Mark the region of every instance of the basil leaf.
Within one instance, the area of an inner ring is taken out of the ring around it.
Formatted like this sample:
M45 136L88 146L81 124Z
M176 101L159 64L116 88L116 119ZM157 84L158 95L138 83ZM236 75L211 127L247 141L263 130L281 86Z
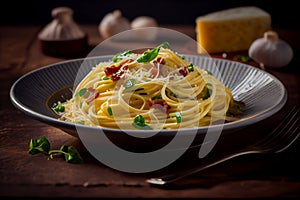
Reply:
M75 147L71 146L67 146L63 145L59 150L50 150L50 144L46 137L43 137L39 139L31 139L29 143L29 153L33 155L38 153L42 153L46 155L48 159L52 159L53 158L53 154L59 153L60 154L64 154L64 155L66 162L71 163L76 163L78 164L83 163L83 159L82 158L78 152Z
M75 95L76 96L80 96L80 97L84 95L87 91L87 88L83 88L79 90Z
M139 58L137 60L138 63L144 63L149 62L156 58L160 49L161 48L155 48L151 50L148 50Z
M65 159L66 162L71 163L78 164L83 163L83 160L79 153L76 149L76 148L72 146L68 146L62 145L60 149L64 155Z
M169 43L167 42L165 42L161 44L155 48L151 49L153 50L148 50L145 52L144 53L141 57L137 59L137 62L142 63L150 62L151 61L156 58L159 52L160 48L168 48L169 50L170 46L169 48Z
M31 139L29 145L29 153L33 155L39 153L41 153L48 154L48 153L50 150L50 144L48 140L44 137L43 137L39 139Z

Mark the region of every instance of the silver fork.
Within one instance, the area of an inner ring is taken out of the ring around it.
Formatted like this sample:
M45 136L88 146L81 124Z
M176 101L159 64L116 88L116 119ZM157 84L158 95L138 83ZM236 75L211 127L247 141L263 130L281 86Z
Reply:
M270 133L253 145L247 147L237 152L232 153L220 159L207 162L204 162L202 165L192 169L182 170L177 173L173 174L165 175L161 177L147 179L146 182L155 185L165 185L201 171L210 167L214 166L223 162L239 156L250 154L261 153L277 153L281 152L285 150L295 141L296 141L300 134L298 130L299 128L299 106L294 106L277 127Z

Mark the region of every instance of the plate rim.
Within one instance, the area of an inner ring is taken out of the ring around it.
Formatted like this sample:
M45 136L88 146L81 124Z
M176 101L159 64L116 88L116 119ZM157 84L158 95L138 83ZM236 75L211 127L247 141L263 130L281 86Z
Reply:
M14 91L17 85L23 80L29 77L31 74L38 73L46 69L62 65L66 63L83 62L87 59L97 59L110 58L114 55L103 55L99 56L94 56L85 58L81 58L71 59L54 63L48 64L28 72L19 77L12 85L9 91L10 100L14 106L28 116L32 118L45 123L53 126L60 129L65 130L62 128L76 128L77 126L81 128L86 128L99 130L100 129L104 131L111 132L126 132L128 131L134 134L140 132L140 130L130 129L125 130L102 127L96 127L83 125L59 120L56 118L45 115L32 110L20 102L17 98ZM263 111L249 117L232 122L218 125L208 126L204 126L193 128L188 128L174 129L168 130L162 129L158 132L163 132L167 135L172 134L180 130L186 134L192 130L197 130L197 133L208 129L209 128L220 128L221 125L223 130L230 130L239 128L254 124L271 116L275 114L283 108L287 101L288 97L287 90L285 86L277 77L266 71L260 69L248 64L237 61L219 58L197 55L188 54L184 54L185 56L194 57L201 57L207 59L217 60L221 62L227 62L236 63L252 70L257 70L267 75L279 84L283 91L282 97L278 99L275 104ZM153 132L157 132L158 130L147 130L149 133ZM79 137L74 135L72 136Z

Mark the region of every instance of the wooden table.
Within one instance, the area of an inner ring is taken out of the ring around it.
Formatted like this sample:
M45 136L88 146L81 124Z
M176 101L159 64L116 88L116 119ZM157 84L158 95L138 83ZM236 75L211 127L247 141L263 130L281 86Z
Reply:
M0 143L0 197L78 198L115 197L137 198L141 197L154 198L257 198L272 197L281 198L285 197L300 198L300 173L299 156L300 150L298 142L285 152L280 154L264 156L249 156L235 159L188 177L168 187L154 187L145 182L146 178L151 177L152 174L133 174L121 172L110 168L102 164L89 154L78 138L73 137L58 129L30 118L15 108L10 101L9 94L10 87L20 76L30 71L46 65L69 59L44 55L40 50L36 37L41 27L33 26L2 26L0 32L1 36L0 46L0 104L1 108ZM293 61L287 67L275 70L265 69L281 80L288 90L288 101L283 110L257 126L262 129L271 130L282 117L284 111L299 103L299 57L300 44L299 31L287 30L278 30L280 36L291 44L295 53ZM84 159L85 163L80 165L66 163L63 159L58 159L47 160L43 155L29 155L28 150L28 143L31 138L39 138L45 135L49 140L53 148L58 148L62 145L72 145L76 147ZM82 25L83 30L89 34L89 44L97 44L102 40L98 33L96 25ZM170 28L175 29L195 38L194 26L166 26ZM190 160L190 165L195 161ZM217 57L221 55L212 55Z

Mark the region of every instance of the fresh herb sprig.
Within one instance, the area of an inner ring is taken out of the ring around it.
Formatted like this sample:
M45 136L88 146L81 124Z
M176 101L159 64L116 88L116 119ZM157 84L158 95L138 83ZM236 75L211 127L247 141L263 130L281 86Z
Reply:
M146 63L151 61L156 58L159 52L160 48L169 48L169 43L167 42L165 42L156 47L150 50L145 51L143 55L139 58L137 60L138 63Z
M59 154L64 155L65 161L69 163L78 164L84 163L83 162L83 160L81 156L75 147L71 146L62 145L59 150L51 150L50 145L50 143L46 137L42 137L38 139L31 139L29 143L29 148L28 152L32 155L34 155L40 153L46 155L48 160L53 159L53 155L55 154Z
M56 112L64 112L65 111L65 107L59 102L58 103L54 103L52 107L52 109Z

